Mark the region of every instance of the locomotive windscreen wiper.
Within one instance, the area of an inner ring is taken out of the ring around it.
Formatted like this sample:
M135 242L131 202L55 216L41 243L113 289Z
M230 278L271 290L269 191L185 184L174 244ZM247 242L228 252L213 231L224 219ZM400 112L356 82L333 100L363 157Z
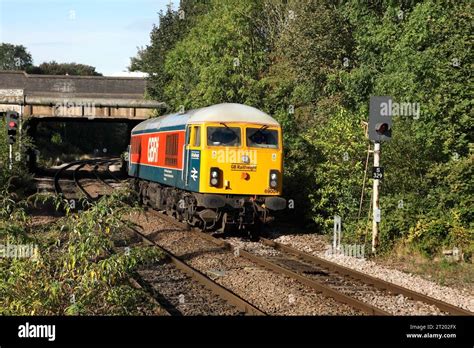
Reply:
M224 126L225 128L229 130L237 137L238 137L237 133L227 125L225 123L221 122L220 124Z
M264 125L256 131L255 132L252 136L253 139L256 135L257 134L259 134L264 137L265 136L263 132L265 130L269 127L268 125Z

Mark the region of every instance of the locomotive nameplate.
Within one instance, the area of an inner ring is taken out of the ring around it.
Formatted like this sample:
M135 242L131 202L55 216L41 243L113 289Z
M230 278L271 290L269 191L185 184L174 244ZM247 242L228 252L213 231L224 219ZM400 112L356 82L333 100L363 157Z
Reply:
M252 171L252 172L256 171L257 167L256 165L241 164L237 163L233 163L232 165L231 163L231 171Z

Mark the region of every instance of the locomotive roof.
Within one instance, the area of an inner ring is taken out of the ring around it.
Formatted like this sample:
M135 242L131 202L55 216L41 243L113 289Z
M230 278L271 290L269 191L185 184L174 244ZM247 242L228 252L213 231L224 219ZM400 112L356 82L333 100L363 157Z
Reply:
M184 113L176 113L150 119L140 123L131 131L134 132L166 128L177 128L181 126L184 128L186 124L190 123L221 122L248 122L265 125L274 126L280 125L276 120L269 115L253 107L245 105L233 103L224 103L198 109L188 111Z

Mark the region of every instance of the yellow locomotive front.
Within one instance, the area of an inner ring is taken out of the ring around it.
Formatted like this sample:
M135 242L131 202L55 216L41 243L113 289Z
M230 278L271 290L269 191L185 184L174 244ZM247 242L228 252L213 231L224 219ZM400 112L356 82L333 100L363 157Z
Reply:
M199 193L207 206L212 199L217 215L208 211L209 223L213 224L217 219L221 219L223 228L230 225L246 228L258 221L265 223L272 219L269 211L276 210L283 210L286 206L286 202L283 198L279 197L282 193L283 169L283 152L281 128L277 122L259 119L259 122L251 122L252 117L246 117L249 121L242 121L223 116L219 117L222 121L207 120L194 124L190 122L189 143L191 147L187 150L199 150L200 158Z
M203 125L204 131L201 135L202 148L201 167L203 169L200 180L200 193L207 193L237 195L279 196L282 192L282 151L281 130L279 126L272 126L248 123L210 123Z

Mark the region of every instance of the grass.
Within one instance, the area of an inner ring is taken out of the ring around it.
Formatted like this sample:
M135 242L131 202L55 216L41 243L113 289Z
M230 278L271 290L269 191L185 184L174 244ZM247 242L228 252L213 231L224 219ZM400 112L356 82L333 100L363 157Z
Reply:
M399 246L394 249L394 252L379 260L384 264L399 269L405 272L411 273L432 281L440 285L454 287L460 289L466 289L474 294L474 264L460 261L458 262L450 261L441 256L433 259L427 257L416 251L409 250L405 247Z

